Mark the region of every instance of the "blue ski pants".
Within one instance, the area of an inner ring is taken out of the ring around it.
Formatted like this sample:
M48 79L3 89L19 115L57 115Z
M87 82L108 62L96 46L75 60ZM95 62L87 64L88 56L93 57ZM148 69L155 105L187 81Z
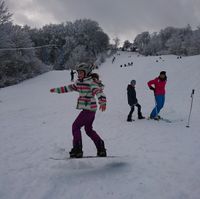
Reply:
M159 113L162 108L163 108L165 101L165 95L155 95L155 106L150 115L151 118L155 118Z

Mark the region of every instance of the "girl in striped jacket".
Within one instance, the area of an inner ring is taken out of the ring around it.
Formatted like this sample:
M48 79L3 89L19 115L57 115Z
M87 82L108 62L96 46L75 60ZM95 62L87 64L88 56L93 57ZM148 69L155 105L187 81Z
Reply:
M91 72L92 72L92 68L86 64L82 63L77 66L78 80L73 84L66 86L55 88L50 89L50 92L55 93L65 93L73 91L79 92L79 97L77 103L77 108L82 110L74 122L72 126L73 142L73 147L69 153L71 158L79 158L83 157L82 145L81 128L84 126L86 133L93 141L97 149L97 156L104 157L107 155L103 140L100 137L93 129L93 123L95 118L95 114L97 109L97 104L95 96L98 98L99 108L102 112L106 110L106 97L103 92L103 88L98 82L93 79Z

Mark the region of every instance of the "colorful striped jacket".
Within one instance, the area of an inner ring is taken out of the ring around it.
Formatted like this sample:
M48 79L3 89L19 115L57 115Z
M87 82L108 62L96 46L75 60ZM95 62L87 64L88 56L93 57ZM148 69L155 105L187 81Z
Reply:
M103 88L90 77L86 77L88 78L84 78L82 81L78 80L73 84L56 88L51 89L51 92L61 93L65 93L75 91L79 92L79 97L77 101L77 109L82 109L86 110L95 111L97 110L97 105L96 101L95 96L96 95L98 99L99 105L104 106L106 106L106 97L104 93L103 92Z

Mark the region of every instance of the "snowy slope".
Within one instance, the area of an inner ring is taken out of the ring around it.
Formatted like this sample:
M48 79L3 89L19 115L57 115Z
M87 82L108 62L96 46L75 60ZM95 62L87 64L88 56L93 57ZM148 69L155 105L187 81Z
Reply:
M85 199L100 199L104 198L115 199L199 199L200 195L200 136L199 132L200 120L199 92L200 88L200 56L186 57L179 60L174 56L163 56L161 60L157 57L139 57L130 53L121 53L112 65L112 58L107 60L98 71L105 85L105 93L108 99L107 112L97 112L94 128L102 136L105 141L107 149L109 155L120 156L116 158L66 160L51 160L50 157L63 157L71 148L71 126L79 111L75 109L76 105L77 93L72 93L60 95L48 93L50 88L70 83L70 76L69 71L53 71L11 87L0 89L0 199ZM166 100L165 108L160 112L163 117L171 119L176 122L170 124L162 121L137 120L136 113L134 113L135 122L131 123L125 122L129 110L126 97L126 88L131 79L136 79L137 83L136 87L137 97L142 107L143 115L148 116L154 104L153 94L146 86L147 81L157 76L161 70L166 70L168 77ZM96 153L94 145L83 132L84 155L95 155ZM191 100L190 96L192 89L195 89L194 100L190 128L186 128ZM121 64L126 64L133 61L133 66L120 67Z

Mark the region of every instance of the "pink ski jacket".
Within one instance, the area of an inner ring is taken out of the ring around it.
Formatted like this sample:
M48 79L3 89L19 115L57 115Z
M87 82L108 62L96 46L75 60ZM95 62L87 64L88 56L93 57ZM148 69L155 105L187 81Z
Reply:
M154 85L155 91L155 95L165 95L165 90L166 80L163 80L163 81L158 77L153 80L151 80L147 83L149 88L154 86L151 85Z

